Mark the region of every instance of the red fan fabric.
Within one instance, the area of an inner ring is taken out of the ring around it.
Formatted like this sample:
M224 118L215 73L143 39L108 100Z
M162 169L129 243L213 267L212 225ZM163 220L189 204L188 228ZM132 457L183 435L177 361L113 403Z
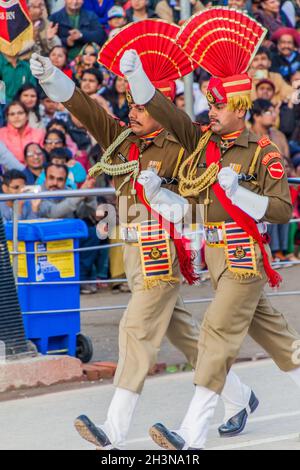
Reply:
M162 20L154 20L150 19L131 24L122 28L120 32L105 44L102 48L99 54L98 61L115 74L119 76L123 76L120 70L120 60L126 50L135 49L140 57L145 71L147 75L156 88L160 89L166 95L173 98L175 95L175 80L193 71L197 66L176 43L175 39L180 29L177 25L168 23Z
M249 67L250 63L258 49L266 34L266 29L255 20L251 18L244 12L224 7L217 7L202 11L196 14L184 24L177 36L177 42L188 55L191 59L196 61L198 65L208 71L211 75L222 78L245 73Z

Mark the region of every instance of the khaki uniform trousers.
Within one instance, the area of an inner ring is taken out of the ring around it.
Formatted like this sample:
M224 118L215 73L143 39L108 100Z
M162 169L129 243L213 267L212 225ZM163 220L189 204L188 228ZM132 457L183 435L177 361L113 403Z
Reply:
M198 346L199 328L192 316L185 308L182 300L179 295L180 283L173 284L161 282L159 286L149 289L145 289L139 247L132 244L125 244L124 251L124 262L126 274L132 295L127 308L120 323L119 332L119 361L115 376L114 385L140 394L149 371L155 364L162 340L166 334L172 344L183 353L190 364L195 368L198 354ZM178 260L173 242L170 242L173 270L173 276L181 278Z
M216 290L215 298L207 309L201 328L198 346L199 352L195 374L195 384L205 387L219 394L222 392L228 372L235 361L244 339L248 333L252 338L268 352L280 369L287 372L299 367L292 359L295 352L295 342L299 341L300 337L295 330L290 327L282 314L276 311L271 305L263 292L267 281L262 262L262 257L259 247L255 246L259 270L263 275L262 279L257 276L253 278L238 279L228 270L225 257L224 249L216 247L206 247L206 259L214 289Z

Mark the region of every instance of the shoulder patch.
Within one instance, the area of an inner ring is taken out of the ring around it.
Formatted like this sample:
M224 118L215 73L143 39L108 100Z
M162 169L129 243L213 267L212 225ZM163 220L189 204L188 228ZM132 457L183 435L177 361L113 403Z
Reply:
M258 142L258 145L262 148L264 148L271 144L272 143L268 136L266 136L262 137Z
M275 159L281 159L282 157L280 153L275 151L273 151L268 153L263 157L262 162L262 164L266 166L271 161Z
M285 173L285 170L282 163L280 162L274 162L267 167L267 169L272 179L276 179L278 180L282 179Z

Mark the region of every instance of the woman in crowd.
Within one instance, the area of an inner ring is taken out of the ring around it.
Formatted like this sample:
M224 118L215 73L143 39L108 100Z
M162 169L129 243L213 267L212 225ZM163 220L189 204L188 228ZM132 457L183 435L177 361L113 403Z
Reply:
M27 144L33 142L42 145L45 133L43 129L34 129L29 124L29 114L24 104L18 101L12 101L7 107L5 111L5 116L7 124L5 127L0 128L0 139L6 146L16 157L21 163L24 163L24 149Z
M77 57L70 63L72 69L74 77L79 84L82 77L83 71L94 68L99 68L100 66L97 60L98 54L101 48L97 44L92 42L93 43L88 43L84 45Z
M29 84L24 84L18 91L15 97L15 101L20 101L26 108L29 114L29 123L30 127L44 129L44 124L41 116L40 101L37 89L33 85Z
M26 185L32 185L36 184L37 179L43 171L46 160L46 153L39 144L34 143L30 143L25 146L24 152L24 157L26 164L25 170L23 172L26 178Z
M52 63L62 71L70 78L72 79L73 77L73 73L71 68L69 64L68 63L68 58L66 49L62 46L57 46L53 47L49 54L49 57Z
M66 145L71 152L72 152L73 156L75 156L78 150L77 144L73 141L68 131L68 126L66 122L64 120L60 119L52 119L48 124L46 128L47 132L54 129L59 130L65 135Z

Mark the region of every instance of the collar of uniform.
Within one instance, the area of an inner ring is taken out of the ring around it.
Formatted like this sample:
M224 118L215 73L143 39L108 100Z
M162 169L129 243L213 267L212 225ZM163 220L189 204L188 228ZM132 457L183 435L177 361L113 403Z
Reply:
M164 130L157 136L156 136L152 143L156 145L157 147L162 148L165 140L168 140L173 142L177 142L177 141L168 131ZM139 148L144 142L136 135L135 134L131 134L127 139L136 144L137 144Z
M258 140L258 139L256 135L251 131L249 131L246 127L234 143L234 146L240 146L246 148L250 145L248 144L253 142L257 144ZM211 140L217 143L218 144L220 144L221 138L222 137L216 134L212 134Z

